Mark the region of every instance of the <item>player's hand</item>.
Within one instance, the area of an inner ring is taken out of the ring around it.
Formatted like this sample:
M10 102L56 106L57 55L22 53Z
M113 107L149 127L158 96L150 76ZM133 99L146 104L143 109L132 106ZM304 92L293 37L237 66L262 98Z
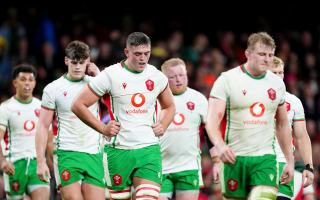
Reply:
M283 169L283 172L280 178L280 184L287 184L292 180L294 173L294 167L292 166L295 166L291 163L286 163L286 164Z
M158 137L163 135L165 133L165 129L160 122L158 122L152 125L152 127L153 131L155 135L156 136Z
M221 162L214 162L213 165L212 169L213 177L213 182L216 184L220 182L220 172Z
M236 160L236 156L234 152L229 146L224 144L221 148L217 148L218 154L222 162L227 163L234 164Z
M1 165L0 167L2 171L9 175L14 175L15 173L15 168L13 164L11 162L4 159L4 160L1 161Z
M304 170L302 174L302 182L304 183L304 187L306 187L312 184L313 184L314 179L314 175L311 171L307 170Z
M37 160L37 175L41 181L48 182L50 181L50 177L51 178L49 169L45 161L41 162L38 162Z
M120 123L114 120L112 120L107 123L109 124L104 125L102 134L109 137L112 137L118 134L120 130Z
M91 76L95 76L100 72L99 68L94 64L96 63L90 62L88 64L87 63L86 74Z

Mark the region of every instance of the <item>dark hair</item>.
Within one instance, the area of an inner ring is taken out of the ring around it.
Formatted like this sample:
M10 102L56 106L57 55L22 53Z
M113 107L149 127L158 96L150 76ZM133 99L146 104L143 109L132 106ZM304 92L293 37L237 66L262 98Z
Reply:
M78 61L85 60L90 57L90 50L88 45L83 42L75 40L75 41L70 42L67 46L65 50L65 54L69 59Z
M151 45L151 41L149 37L145 34L141 32L134 32L130 34L127 39L126 44L127 47L132 46L147 45Z
M15 66L13 70L12 77L13 80L17 78L19 73L21 72L32 73L33 73L33 74L36 79L37 75L37 71L36 70L32 65L28 64L20 64L16 66Z

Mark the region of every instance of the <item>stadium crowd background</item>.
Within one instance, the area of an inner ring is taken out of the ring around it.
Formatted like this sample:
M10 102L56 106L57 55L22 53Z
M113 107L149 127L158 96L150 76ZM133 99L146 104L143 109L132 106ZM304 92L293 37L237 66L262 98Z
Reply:
M61 10L48 11L32 6L20 8L14 6L0 7L0 103L14 94L10 79L12 67L20 63L31 63L37 68L38 72L37 84L34 95L41 98L43 88L53 80L61 76L67 69L63 62L64 58L63 50L69 41L77 39L86 42L91 48L91 60L102 69L125 58L123 51L127 34L136 31L143 31L152 38L152 56L149 63L159 67L167 59L173 57L179 57L185 60L188 68L189 86L201 92L208 97L212 85L220 73L245 62L244 52L248 35L255 31L266 31L275 38L277 46L276 55L283 59L285 63L285 81L287 90L300 98L305 109L307 128L312 142L314 163L316 175L314 185L318 196L320 196L320 97L319 93L320 69L320 24L314 19L308 21L309 25L303 20L290 14L282 17L276 23L272 14L266 17L258 17L248 24L249 15L240 13L234 20L222 19L216 13L212 20L201 21L194 17L186 17L182 15L149 15L138 15L119 9L119 13L115 15L104 13L101 8L91 12L85 12L85 5L72 11L61 8ZM201 198L205 199L209 196L219 196L219 188L212 183L211 162L204 142L202 163L205 187L202 191Z

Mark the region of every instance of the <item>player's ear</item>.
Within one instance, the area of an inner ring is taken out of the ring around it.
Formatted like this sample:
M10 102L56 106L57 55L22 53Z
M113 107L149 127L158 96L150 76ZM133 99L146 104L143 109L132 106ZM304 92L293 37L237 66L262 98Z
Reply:
M129 54L129 51L127 47L126 49L125 47L124 52L126 56L127 58Z
M248 58L250 53L250 51L251 50L247 49L246 48L245 53L246 58Z
M68 59L69 61L68 56L67 58L65 55L64 60L65 65L69 66L68 65Z

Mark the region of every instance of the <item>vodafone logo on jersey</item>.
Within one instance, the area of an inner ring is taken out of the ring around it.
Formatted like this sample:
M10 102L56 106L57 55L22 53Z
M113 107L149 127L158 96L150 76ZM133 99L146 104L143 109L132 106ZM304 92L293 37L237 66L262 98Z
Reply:
M131 98L131 104L135 107L140 107L145 103L145 99L146 100L144 95L140 93L135 93Z
M250 112L252 116L256 117L260 117L264 114L265 110L265 108L264 104L259 102L256 102L250 106Z
M31 131L35 128L35 122L30 120L27 120L26 122L25 120L24 127L25 130L30 132Z
M183 124L185 120L185 116L181 113L176 113L173 120L173 123L178 126Z

